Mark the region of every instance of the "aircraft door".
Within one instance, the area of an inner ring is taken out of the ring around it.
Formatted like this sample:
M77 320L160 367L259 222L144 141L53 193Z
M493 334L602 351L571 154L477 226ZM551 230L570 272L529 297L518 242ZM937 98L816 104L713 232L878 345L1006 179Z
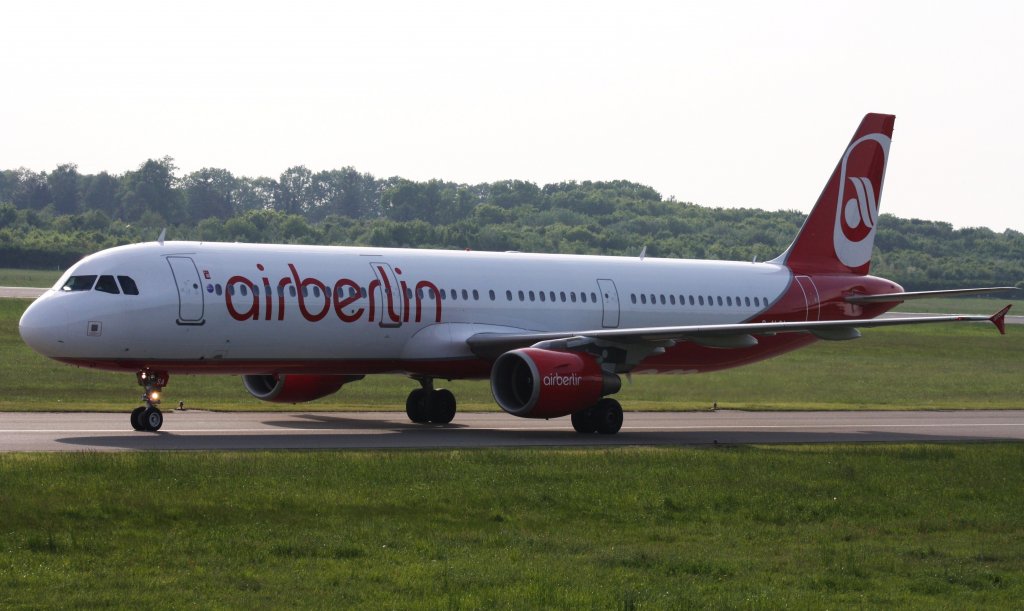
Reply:
M378 285L373 292L379 296L377 303L371 310L371 317L373 309L377 309L379 313L380 327L397 327L401 325L404 311L403 306L405 301L400 284L394 271L389 264L381 262L370 263Z
M796 282L803 292L805 300L806 310L806 321L815 321L820 319L820 298L813 280L808 276L796 276Z
M190 257L178 256L168 256L167 260L172 270L179 297L179 310L177 323L181 325L204 325L204 296L202 288L202 282L197 268Z
M605 328L617 328L619 325L620 309L616 286L611 279L598 279L597 282L599 286L602 301L603 313L602 326Z

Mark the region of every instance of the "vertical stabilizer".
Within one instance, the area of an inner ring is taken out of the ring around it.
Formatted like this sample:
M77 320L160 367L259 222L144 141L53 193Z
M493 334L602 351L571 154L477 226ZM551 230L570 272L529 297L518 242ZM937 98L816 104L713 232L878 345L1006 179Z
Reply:
M895 116L871 113L865 116L796 238L784 254L773 262L785 264L796 273L804 274L821 273L847 273L863 275L868 274L879 214L879 207Z

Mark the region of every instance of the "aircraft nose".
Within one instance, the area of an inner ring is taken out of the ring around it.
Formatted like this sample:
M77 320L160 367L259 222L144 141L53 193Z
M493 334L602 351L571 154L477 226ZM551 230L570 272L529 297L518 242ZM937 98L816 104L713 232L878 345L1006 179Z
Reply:
M49 298L49 295L44 295L29 306L21 317L19 324L19 332L23 341L34 350L46 356L54 356L59 354L67 336L68 322L68 314L63 304Z

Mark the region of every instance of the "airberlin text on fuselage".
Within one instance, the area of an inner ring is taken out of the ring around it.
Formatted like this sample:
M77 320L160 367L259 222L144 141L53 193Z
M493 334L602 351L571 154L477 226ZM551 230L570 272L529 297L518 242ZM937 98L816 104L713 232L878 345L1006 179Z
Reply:
M276 281L276 292L268 277L260 277L257 283L244 276L234 275L228 281L224 293L227 310L234 320L284 320L288 311L286 295L293 296L291 300L302 317L311 322L321 321L332 311L341 322L350 323L360 321L399 324L403 322L421 322L423 315L423 302L428 296L433 300L434 322L441 322L442 304L439 290L435 284L425 280L417 282L411 291L406 281L400 279L401 269L395 268L394 272L399 286L394 288L390 270L382 265L373 266L378 276L365 287L366 306L345 310L363 298L363 288L354 279L342 278L333 283L333 291L322 281L313 277L302 278L294 264L288 263L290 274ZM248 295L236 296L234 286L246 286ZM264 272L266 267L257 263L257 271ZM262 284L262 291L256 288Z

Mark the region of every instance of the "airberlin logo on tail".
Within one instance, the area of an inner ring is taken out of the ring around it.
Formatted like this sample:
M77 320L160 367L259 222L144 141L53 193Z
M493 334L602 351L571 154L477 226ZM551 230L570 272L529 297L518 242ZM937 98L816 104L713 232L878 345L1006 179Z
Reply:
M844 205L842 224L842 229L846 238L852 242L859 242L864 240L875 226L875 220L877 216L877 207L875 191L870 179L866 177L848 177L856 192L856 197L850 198Z
M883 181L890 139L884 135L875 133L864 136L850 145L842 159L838 198L835 217L834 246L837 257L845 265L852 268L860 267L870 261L878 215L878 199Z

